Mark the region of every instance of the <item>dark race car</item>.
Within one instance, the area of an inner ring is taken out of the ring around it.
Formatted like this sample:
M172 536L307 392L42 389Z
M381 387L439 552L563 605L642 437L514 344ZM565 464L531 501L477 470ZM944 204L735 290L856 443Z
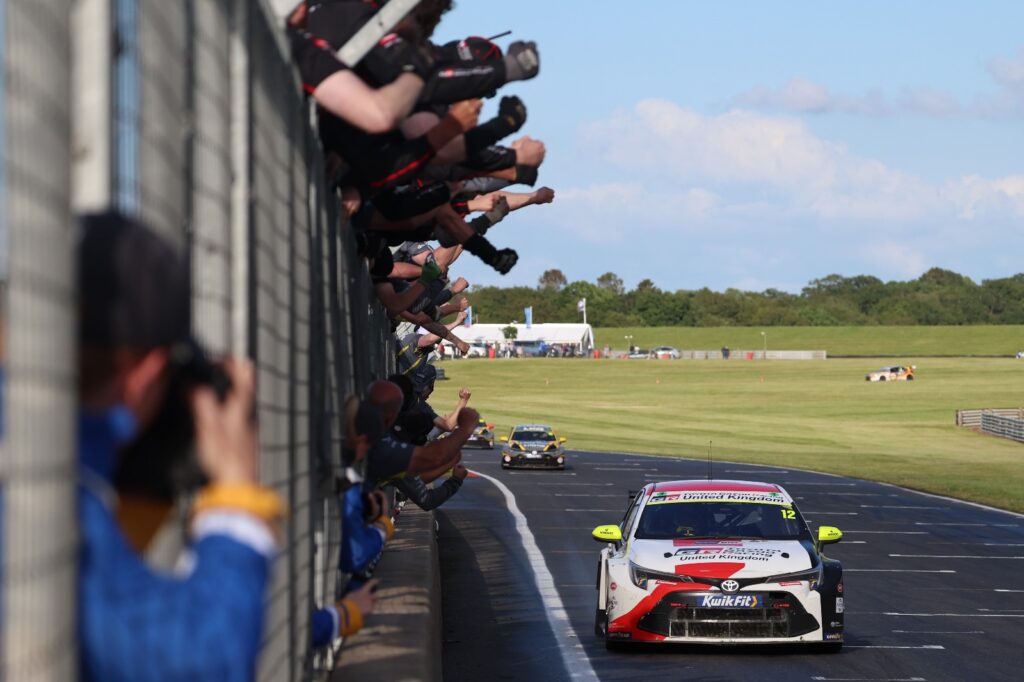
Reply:
M501 442L505 444L501 452L501 464L503 468L540 468L565 469L566 455L563 447L567 439L557 437L550 426L530 424L528 425L518 425L512 428L509 436L501 438Z

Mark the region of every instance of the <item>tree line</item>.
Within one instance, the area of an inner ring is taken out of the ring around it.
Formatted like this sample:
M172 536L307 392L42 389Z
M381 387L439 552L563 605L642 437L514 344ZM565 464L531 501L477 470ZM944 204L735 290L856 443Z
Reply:
M771 289L761 292L749 292L731 288L719 293L710 289L666 291L647 278L631 290L627 290L622 279L609 271L593 282L581 281L569 282L559 269L548 270L539 278L538 287L474 287L471 293L474 322L505 323L524 320L523 308L532 305L534 322L583 321L576 304L585 297L589 324L599 327L662 326L801 326L1024 324L1024 273L1001 279L983 280L979 285L964 275L934 267L915 280L885 282L871 275L844 276L836 274L813 280L797 294Z

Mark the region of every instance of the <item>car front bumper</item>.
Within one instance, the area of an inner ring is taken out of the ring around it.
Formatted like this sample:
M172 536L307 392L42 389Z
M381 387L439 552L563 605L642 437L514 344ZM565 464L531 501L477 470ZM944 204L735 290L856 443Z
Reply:
M563 453L539 453L535 456L532 456L528 453L515 453L506 451L502 453L502 458L501 463L503 467L508 468L560 469L564 469L566 460Z

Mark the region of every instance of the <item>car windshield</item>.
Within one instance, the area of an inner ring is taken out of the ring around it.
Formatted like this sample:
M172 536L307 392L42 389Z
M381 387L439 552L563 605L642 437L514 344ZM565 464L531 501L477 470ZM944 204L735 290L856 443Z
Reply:
M635 536L639 539L715 538L791 539L804 539L810 537L804 522L794 508L786 505L744 502L702 502L648 503L643 512Z
M528 431L516 431L513 435L512 440L530 442L547 442L554 441L555 437L552 433L538 430L532 430Z

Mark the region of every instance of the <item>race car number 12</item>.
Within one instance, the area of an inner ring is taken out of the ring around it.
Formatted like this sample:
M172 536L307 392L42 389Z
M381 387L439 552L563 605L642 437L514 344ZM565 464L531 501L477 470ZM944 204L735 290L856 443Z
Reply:
M782 509L781 512L783 519L795 520L796 516L795 515L795 511L791 509Z

